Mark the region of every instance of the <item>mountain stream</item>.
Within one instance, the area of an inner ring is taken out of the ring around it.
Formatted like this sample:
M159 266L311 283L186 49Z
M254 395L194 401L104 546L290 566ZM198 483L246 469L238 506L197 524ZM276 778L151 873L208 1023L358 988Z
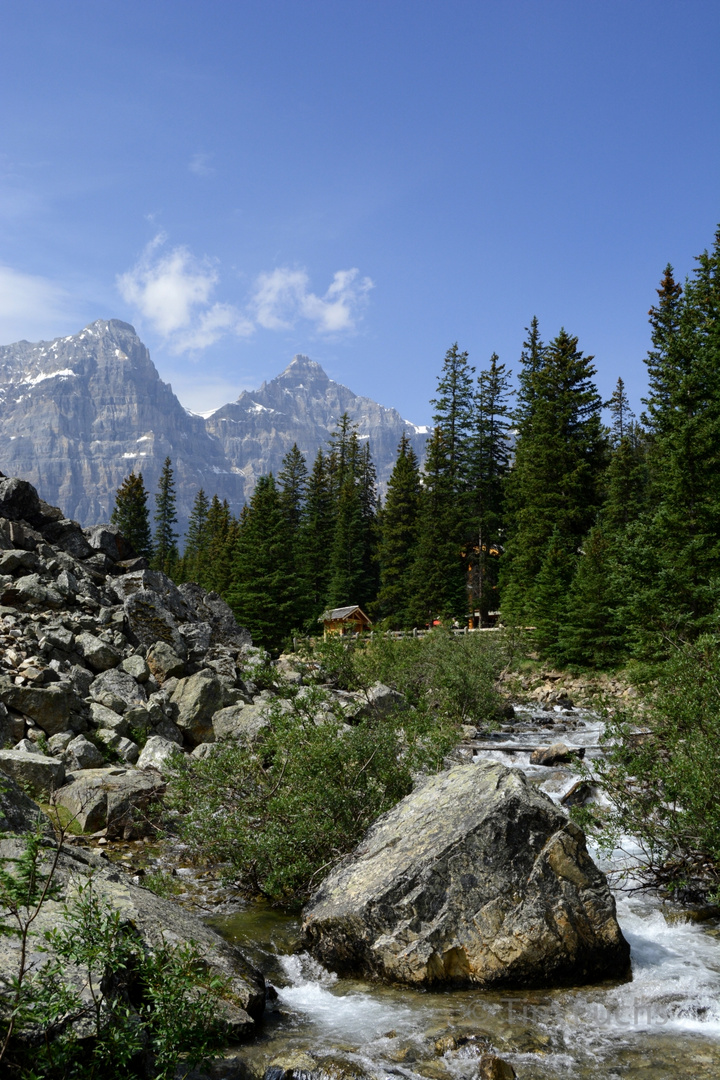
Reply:
M720 920L694 922L677 906L618 882L616 889L619 923L631 946L632 976L629 981L550 991L484 992L480 991L422 992L335 977L306 954L296 952L300 921L253 904L209 920L225 937L243 947L278 991L256 1042L243 1048L243 1056L260 1076L272 1059L295 1049L341 1058L341 1069L415 1080L475 1080L479 1057L490 1049L512 1064L520 1080L618 1080L720 1077ZM584 710L545 710L518 706L512 727L482 740L482 749L467 749L466 754L520 767L557 802L578 782L570 768L529 766L530 748L562 739L570 747L586 746L586 762L596 756L602 721ZM590 851L605 871L617 870L627 855L616 853L609 861Z

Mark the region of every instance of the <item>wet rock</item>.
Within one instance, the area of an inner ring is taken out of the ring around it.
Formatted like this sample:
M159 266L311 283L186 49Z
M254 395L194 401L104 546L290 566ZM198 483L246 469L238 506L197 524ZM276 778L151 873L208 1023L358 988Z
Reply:
M263 1076L263 1080L309 1080L316 1076L317 1063L315 1058L306 1052L298 1050L292 1050L278 1056L271 1061Z
M130 707L145 704L147 697L145 689L137 683L133 677L126 672L116 669L110 669L100 674L93 682L90 688L90 696L96 701L115 711L124 713Z
M182 678L185 674L185 663L165 641L158 641L147 651L147 666L161 686L169 678Z
M12 749L0 750L0 771L11 778L21 787L33 796L47 801L53 791L61 786L65 777L65 765L55 758L41 754Z
M587 854L584 835L547 796L535 789L522 772L491 762L458 766L431 778L375 823L349 861L336 869L322 884L306 908L303 935L305 946L323 964L336 972L364 974L411 985L546 986L590 982L627 973L630 950L617 924L614 901L606 880Z
M43 688L13 685L7 678L0 678L0 701L7 707L33 720L49 736L68 728L71 709L80 703L68 684L56 684Z
M479 1063L477 1076L479 1080L514 1080L517 1074L511 1064L500 1058L495 1055L490 1054L481 1056Z
M80 733L70 741L64 751L63 758L67 769L71 772L102 767L104 763L103 755L93 743Z
M85 632L78 635L75 641L75 649L86 662L92 670L99 673L114 668L119 664L121 657L117 650L106 642L89 633Z
M146 816L150 806L159 799L164 791L164 784L158 776L148 772L130 771L120 768L89 769L56 792L55 801L71 814L82 832L93 833L105 828L109 837L117 836L127 840L145 835L148 827Z
M220 679L202 670L197 673L180 681L172 695L171 701L176 710L175 721L189 745L194 746L204 742L213 742L215 738L212 721L213 715L225 706L225 689Z
M583 758L585 753L584 747L570 749L565 743L555 743L548 747L539 747L530 754L530 765L553 766L570 763L574 760Z
M177 742L155 735L149 737L142 750L136 764L138 769L152 768L163 774L170 760L177 754L179 747Z

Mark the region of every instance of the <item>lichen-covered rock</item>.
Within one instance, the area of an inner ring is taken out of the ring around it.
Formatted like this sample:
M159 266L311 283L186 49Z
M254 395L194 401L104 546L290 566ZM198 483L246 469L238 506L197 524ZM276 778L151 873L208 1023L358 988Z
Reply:
M133 654L122 661L120 665L121 670L128 674L140 684L145 684L148 680L150 676L150 670L144 658L136 654Z
M78 635L75 641L75 647L80 656L84 658L92 670L100 673L117 666L121 660L121 656L114 647L92 634L85 632Z
M11 778L22 788L34 797L47 800L53 792L61 786L65 777L65 765L54 757L22 750L0 750L0 771Z
M147 649L158 641L163 641L170 646L178 656L185 657L187 652L184 642L178 631L176 620L169 610L164 607L158 595L148 589L141 589L130 594L124 602L124 610L130 633L139 644Z
M186 741L193 747L201 743L216 741L212 721L214 716L226 703L226 695L225 688L220 679L203 670L189 677L181 680L172 694L171 701L176 710L175 721L182 732Z
M72 708L80 704L71 687L66 683L56 683L47 687L17 686L5 678L0 678L0 701L6 706L33 720L48 736L67 729Z
M120 768L88 769L57 791L55 796L56 802L68 811L82 831L92 833L106 828L108 837L117 836L127 840L145 835L147 828L147 810L164 792L164 782L155 774Z
M146 690L140 685L126 672L116 669L110 669L100 674L93 682L90 688L90 695L94 701L98 702L117 712L124 712L131 707L144 704L147 700Z
M324 964L337 972L360 973L410 985L541 986L590 982L627 973L630 951L617 923L614 901L605 878L587 854L584 835L549 798L535 789L522 772L488 762L458 766L428 780L375 823L350 859L325 879L306 908L303 934L306 947Z
M93 769L102 767L104 763L103 755L94 744L80 733L68 743L62 755L67 769L71 772L88 769Z
M138 769L152 768L163 774L170 760L178 753L179 747L177 743L160 736L155 735L148 738L136 763Z
M165 641L158 641L147 651L147 665L158 682L162 685L168 678L182 678L185 674L185 663Z
M237 704L219 710L212 716L212 725L215 736L217 740L233 739L250 743L255 740L262 729L268 726L270 722L267 716L267 706L262 704L253 705Z

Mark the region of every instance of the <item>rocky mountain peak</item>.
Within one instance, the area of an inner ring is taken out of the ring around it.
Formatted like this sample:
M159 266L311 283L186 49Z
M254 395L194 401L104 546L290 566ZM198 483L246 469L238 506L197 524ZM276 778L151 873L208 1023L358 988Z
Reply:
M251 495L259 475L278 472L284 456L295 442L311 464L319 448L327 442L341 415L347 412L361 437L369 439L382 492L387 483L403 431L408 434L422 457L426 435L394 411L356 393L330 378L319 363L299 353L280 375L217 410L206 419L189 413L158 374L147 349L131 324L115 319L99 319L74 335L36 343L24 341L0 348L0 472L25 478L40 488L72 518L87 526L109 519L118 487L131 471L141 471L148 491L154 493L165 457L171 457L176 481L179 533L183 535L198 488L227 499L235 513Z

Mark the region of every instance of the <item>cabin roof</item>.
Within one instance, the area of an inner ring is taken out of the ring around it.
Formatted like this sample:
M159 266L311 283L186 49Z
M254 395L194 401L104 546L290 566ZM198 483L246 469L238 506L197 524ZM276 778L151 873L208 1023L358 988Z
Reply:
M328 609L319 617L318 622L340 621L357 612L368 622L370 621L357 604L332 609Z

